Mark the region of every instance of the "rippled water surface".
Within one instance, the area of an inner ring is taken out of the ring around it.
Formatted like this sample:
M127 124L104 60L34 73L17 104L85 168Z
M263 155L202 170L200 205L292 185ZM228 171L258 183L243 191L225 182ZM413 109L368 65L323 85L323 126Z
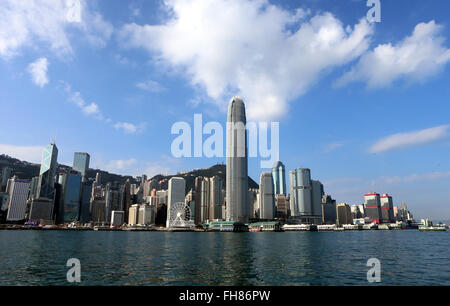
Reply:
M374 257L381 261L381 285L450 285L450 232L421 232L413 230L401 231L374 231L318 233L309 232L261 233L220 233L116 232L32 231L0 231L0 285L67 285L66 276L68 269L65 264L69 258L78 258L81 263L81 285L367 285L366 273L371 268L366 266L367 260Z

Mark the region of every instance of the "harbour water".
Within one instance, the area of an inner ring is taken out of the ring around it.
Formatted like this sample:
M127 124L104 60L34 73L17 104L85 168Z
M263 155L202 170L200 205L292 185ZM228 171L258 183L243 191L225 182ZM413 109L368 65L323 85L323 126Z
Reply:
M0 285L73 285L66 280L68 258L78 258L81 264L81 285L285 285L374 285L367 282L367 261L371 258L380 259L381 266L381 285L450 285L450 232L420 232L416 230L388 231L312 232L235 233L157 232L30 231L4 231L0 232Z

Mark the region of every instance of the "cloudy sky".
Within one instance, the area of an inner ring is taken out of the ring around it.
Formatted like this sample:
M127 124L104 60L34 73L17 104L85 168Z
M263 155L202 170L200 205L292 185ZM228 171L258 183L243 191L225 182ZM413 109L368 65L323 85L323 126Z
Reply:
M225 124L228 100L236 94L244 98L248 120L280 122L280 158L289 170L300 167L310 167L313 178L323 181L326 191L340 202L361 204L364 192L392 193L395 204L406 202L417 217L450 219L450 25L448 1L381 0L381 22L368 24L366 1L348 0L259 1L237 0L149 0L143 1L103 0L2 0L0 4L0 105L1 113L0 152L32 162L40 162L42 146L54 139L60 151L58 162L70 165L75 151L89 152L92 157L91 166L122 174L143 174L174 173L224 162L224 158L174 158L170 146L176 135L170 134L174 122L183 121L193 124L194 114L203 114L203 122L216 121ZM250 158L249 175L257 181L262 170L258 158Z

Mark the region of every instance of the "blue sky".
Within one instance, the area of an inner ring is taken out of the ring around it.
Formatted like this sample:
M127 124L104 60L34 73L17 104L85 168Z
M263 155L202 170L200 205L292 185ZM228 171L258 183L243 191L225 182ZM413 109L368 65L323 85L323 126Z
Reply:
M83 151L91 154L91 166L122 174L141 174L174 173L224 162L224 158L173 158L171 151L171 126L178 121L193 122L194 114L203 114L203 120L225 123L227 102L234 95L243 96L250 120L280 121L280 158L289 170L300 167L310 167L313 178L323 181L326 191L340 202L362 204L364 192L392 193L395 205L405 201L416 216L450 220L450 85L450 30L448 1L419 1L381 0L381 23L368 24L365 18L368 8L365 1L332 1L320 0L298 1L149 1L5 0L0 5L0 103L2 123L0 131L0 152L33 162L40 162L42 147L54 139L59 149L59 163L71 164L74 152ZM258 158L249 160L249 175L258 182L262 170Z

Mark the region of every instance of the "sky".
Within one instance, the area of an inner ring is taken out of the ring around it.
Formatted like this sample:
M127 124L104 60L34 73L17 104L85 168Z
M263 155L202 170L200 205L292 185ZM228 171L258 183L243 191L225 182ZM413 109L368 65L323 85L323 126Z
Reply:
M174 157L171 146L176 136L170 132L175 122L186 122L193 128L194 114L201 114L203 123L218 122L225 126L228 102L236 94L244 99L248 121L279 122L279 159L285 164L287 172L300 167L311 168L312 178L322 181L326 192L338 201L353 204L364 203L363 194L373 191L392 194L395 206L405 202L416 218L450 219L450 22L448 1L381 0L380 22L368 22L366 1L348 0L267 1L226 0L131 0L2 0L0 4L0 153L39 164L43 147L54 139L59 150L58 162L71 165L74 152L88 152L91 156L91 167L128 175L174 174L226 162L224 157ZM249 158L249 175L257 182L262 171L260 158Z

